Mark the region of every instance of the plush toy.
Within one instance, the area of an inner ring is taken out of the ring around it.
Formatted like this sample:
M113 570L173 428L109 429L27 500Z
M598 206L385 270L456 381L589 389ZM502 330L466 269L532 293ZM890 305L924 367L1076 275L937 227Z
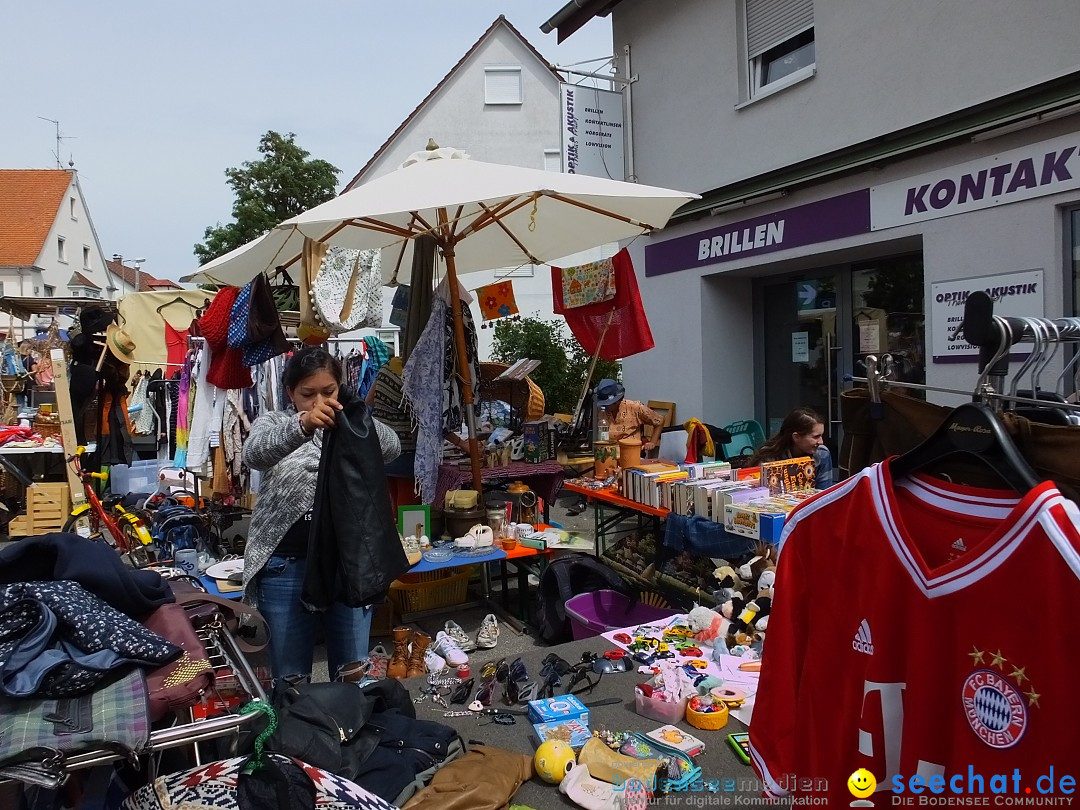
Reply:
M695 640L700 641L712 641L716 639L722 639L728 632L728 623L724 617L709 608L702 606L696 606L688 614L689 623Z
M721 605L729 600L737 593L742 592L743 582L733 567L729 565L724 565L714 569L713 576L718 582L718 589L712 593L717 603Z

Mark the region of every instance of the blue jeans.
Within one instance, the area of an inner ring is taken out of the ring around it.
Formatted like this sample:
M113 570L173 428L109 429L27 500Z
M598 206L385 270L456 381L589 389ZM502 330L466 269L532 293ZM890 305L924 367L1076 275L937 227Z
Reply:
M332 681L341 666L368 656L372 611L371 607L351 608L337 602L324 615L305 611L300 602L307 560L300 558L275 556L271 557L259 576L258 597L259 609L269 625L271 669L274 680L296 675L311 676L314 647L317 629L321 623L325 632L329 675Z

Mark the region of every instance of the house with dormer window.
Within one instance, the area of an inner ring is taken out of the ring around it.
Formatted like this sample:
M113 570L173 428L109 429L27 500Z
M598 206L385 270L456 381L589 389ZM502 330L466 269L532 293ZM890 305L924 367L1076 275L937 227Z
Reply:
M0 169L0 293L8 297L74 297L98 299L115 299L121 294L117 281L108 268L76 171L72 169Z

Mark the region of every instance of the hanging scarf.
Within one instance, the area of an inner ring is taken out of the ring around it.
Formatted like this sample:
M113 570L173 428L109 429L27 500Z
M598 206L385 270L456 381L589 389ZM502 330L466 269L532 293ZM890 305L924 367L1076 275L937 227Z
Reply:
M442 379L447 382L444 389L443 420L443 429L455 432L459 431L464 418L464 400L462 382L458 374L458 367L453 320L448 305L444 327L446 333L445 338L443 373ZM478 360L477 333L470 306L463 300L461 307L466 354L472 383L474 410L478 405L481 396L479 390L480 380Z
M414 472L417 489L423 503L431 503L434 499L443 438L444 386L432 383L443 379L446 350L446 323L449 319L448 306L441 297L435 296L428 323L412 351L403 371L403 391L412 413L417 435Z

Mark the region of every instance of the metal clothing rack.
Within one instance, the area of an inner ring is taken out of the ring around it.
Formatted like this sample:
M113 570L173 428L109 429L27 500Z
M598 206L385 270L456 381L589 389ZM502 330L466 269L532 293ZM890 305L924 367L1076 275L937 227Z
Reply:
M1080 404L1059 398L1043 398L1038 395L1045 390L1039 387L1040 375L1052 361L1062 344L1073 344L1078 347L1057 379L1056 392L1061 396L1069 372L1080 359L1080 318L1023 318L993 315L993 300L985 292L977 291L966 300L964 320L960 328L967 342L980 348L979 364L980 374L974 390L963 390L888 379L894 367L891 354L866 357L867 376L863 377L849 377L851 381L867 384L872 402L879 402L882 386L946 393L972 397L973 401L985 401L999 409L1006 403L1052 408L1072 412L1080 412ZM1012 348L1019 343L1032 343L1032 348L1018 371L1007 394L1005 385ZM1030 371L1031 378L1030 397L1017 392L1020 379ZM1073 378L1073 396L1080 390L1080 367Z
M234 679L237 688L245 694L249 701L268 701L267 696L253 669L231 635L222 623L214 622L197 631L215 673L215 683L227 679ZM194 745L196 765L203 764L197 743L234 735L260 713L229 714L204 720L194 720L192 710L187 709L188 722L151 732L147 748L140 753L140 757L157 754L167 749ZM104 749L67 756L58 766L65 774L71 771L106 764L124 759L123 755L111 750ZM156 778L152 771L148 778Z

